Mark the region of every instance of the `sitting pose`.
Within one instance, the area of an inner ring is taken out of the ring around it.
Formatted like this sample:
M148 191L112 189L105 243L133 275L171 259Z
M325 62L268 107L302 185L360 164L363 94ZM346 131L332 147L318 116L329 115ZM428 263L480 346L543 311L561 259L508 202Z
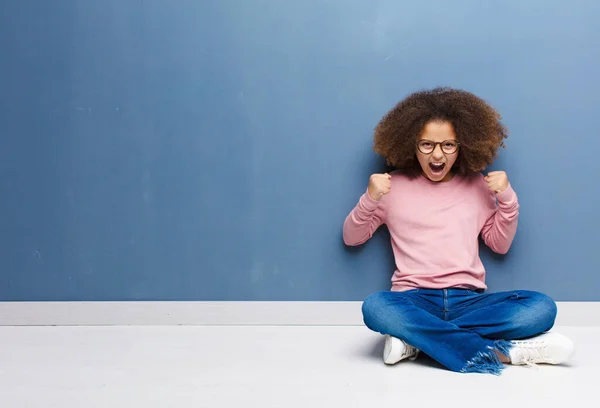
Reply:
M366 190L345 220L343 234L345 244L355 246L367 241L381 224L385 224L390 233L396 268L391 281L391 290L371 294L363 302L362 311L365 324L369 329L385 335L384 363L393 364L405 359L414 359L421 351L452 371L500 374L505 364L562 364L574 354L573 342L561 334L548 331L553 327L557 313L556 303L548 296L539 292L520 290L497 293L486 293L485 270L479 256L479 238L496 253L504 254L509 250L517 229L519 206L517 195L503 170L482 173L492 162L508 134L499 114L482 99L468 92L444 88L410 94L384 116L375 129L374 148L394 170L371 176Z

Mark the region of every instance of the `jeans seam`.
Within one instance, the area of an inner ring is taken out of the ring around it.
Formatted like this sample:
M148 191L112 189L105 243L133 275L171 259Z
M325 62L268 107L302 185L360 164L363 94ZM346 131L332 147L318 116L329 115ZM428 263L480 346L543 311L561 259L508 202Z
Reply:
M444 320L447 321L448 319L448 302L447 291L445 288L443 291L443 306Z

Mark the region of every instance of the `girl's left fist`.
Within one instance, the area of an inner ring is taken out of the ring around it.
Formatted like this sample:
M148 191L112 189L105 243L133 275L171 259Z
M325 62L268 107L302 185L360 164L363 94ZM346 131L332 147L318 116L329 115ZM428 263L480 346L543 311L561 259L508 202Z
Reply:
M509 182L506 173L503 171L491 171L484 179L487 183L491 191L498 194L506 190L509 186Z

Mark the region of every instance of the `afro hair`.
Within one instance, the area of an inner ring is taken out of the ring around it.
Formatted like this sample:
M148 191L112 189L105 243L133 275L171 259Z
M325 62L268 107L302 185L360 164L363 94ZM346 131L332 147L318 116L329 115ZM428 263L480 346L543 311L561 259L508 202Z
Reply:
M495 158L499 147L505 147L504 140L507 136L507 130L501 122L501 115L485 101L471 93L450 88L434 88L436 89L413 93L400 102L385 115L377 125L374 132L374 151L385 158L389 166L411 176L419 175L422 171L416 157L416 144L426 124L432 121L446 121L451 123L460 145L458 158L453 169L460 174L466 174L483 171Z

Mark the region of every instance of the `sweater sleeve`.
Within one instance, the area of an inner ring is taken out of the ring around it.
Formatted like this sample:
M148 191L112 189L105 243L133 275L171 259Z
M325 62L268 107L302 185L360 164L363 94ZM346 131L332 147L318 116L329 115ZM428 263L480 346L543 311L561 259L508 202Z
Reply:
M482 229L482 237L486 245L496 252L502 254L507 253L511 245L517 230L519 211L519 204L517 195L510 185L505 191L496 195L497 201L497 207L490 218L486 222Z
M374 233L380 225L384 223L385 206L384 202L385 196L379 201L373 200L366 191L360 198L357 204L351 212L347 216L343 225L343 239L345 244L349 246L356 246L362 244L372 237Z

